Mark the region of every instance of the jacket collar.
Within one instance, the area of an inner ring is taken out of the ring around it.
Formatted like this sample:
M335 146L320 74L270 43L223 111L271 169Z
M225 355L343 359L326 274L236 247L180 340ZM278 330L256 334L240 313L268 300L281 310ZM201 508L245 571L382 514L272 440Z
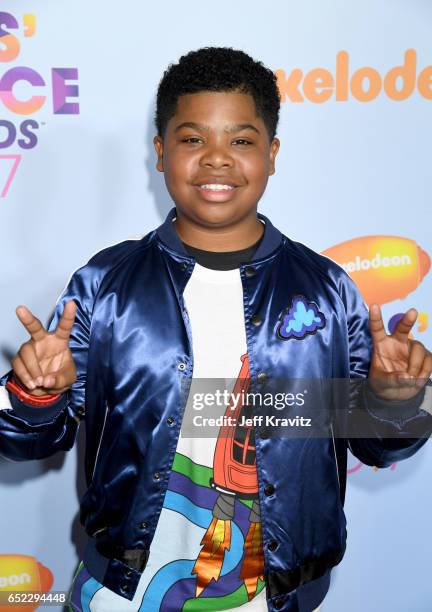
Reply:
M156 230L157 236L166 246L179 254L189 258L189 256L184 247L182 242L177 233L173 224L173 220L176 215L176 208L174 207L169 212L165 220ZM281 244L282 238L281 232L275 228L268 218L260 213L257 213L259 219L265 222L264 230L264 234L259 246L251 261L265 258L273 252Z

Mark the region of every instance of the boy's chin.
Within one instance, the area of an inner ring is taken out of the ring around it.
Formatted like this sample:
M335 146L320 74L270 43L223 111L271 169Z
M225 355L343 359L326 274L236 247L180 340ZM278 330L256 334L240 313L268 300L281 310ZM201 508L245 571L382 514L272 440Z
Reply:
M184 208L177 206L186 218L187 217L202 225L209 227L222 227L236 222L251 213L255 213L256 209L255 205L246 209L232 203L213 203L205 202L194 206L189 206Z

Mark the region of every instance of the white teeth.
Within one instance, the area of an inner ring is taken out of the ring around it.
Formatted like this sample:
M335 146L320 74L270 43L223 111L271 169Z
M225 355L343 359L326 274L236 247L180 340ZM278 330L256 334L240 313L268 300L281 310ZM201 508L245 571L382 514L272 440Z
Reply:
M215 184L206 184L204 185L200 185L201 190L202 189L215 190L231 190L235 187L229 186L231 185Z

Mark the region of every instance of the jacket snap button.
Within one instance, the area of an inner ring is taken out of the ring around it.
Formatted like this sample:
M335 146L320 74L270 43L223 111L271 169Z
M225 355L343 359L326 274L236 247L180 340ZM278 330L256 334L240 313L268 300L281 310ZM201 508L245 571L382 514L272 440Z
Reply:
M121 589L123 590L121 591L127 592L129 587L128 586L126 583L125 585L122 585Z
M283 606L283 600L279 599L276 599L274 605L277 610L278 610L282 608Z
M148 525L147 522L144 521L140 523L139 527L142 529L146 529Z
M262 318L258 315L256 314L252 316L251 319L252 324L257 327L261 325L262 321Z
M130 577L132 575L132 571L133 570L129 569L125 572L125 576L128 577Z
M259 383L264 383L267 379L268 377L266 373L264 372L260 372L257 377L257 379Z
M168 418L167 416L166 422L169 426L173 425L175 422L174 418L170 416Z
M278 546L278 542L274 540L271 540L268 545L268 549L271 551L275 551Z
M186 369L186 364L182 362L181 361L178 365L178 370L183 371Z
M264 491L265 495L268 496L273 494L275 489L273 485L271 484L269 484L265 486Z
M182 262L181 264L181 268L182 270L186 270L188 267L188 263L186 262Z
M159 480L161 477L160 473L159 472L155 472L153 476L153 477L155 480Z
M256 270L255 268L251 266L247 266L245 269L245 273L247 277L251 277L255 275L256 274Z

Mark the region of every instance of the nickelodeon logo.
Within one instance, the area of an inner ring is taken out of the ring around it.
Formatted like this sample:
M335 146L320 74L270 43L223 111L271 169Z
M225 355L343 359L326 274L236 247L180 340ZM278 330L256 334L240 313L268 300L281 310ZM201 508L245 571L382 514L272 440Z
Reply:
M386 267L393 266L395 267L412 264L412 258L408 255L394 255L390 257L381 257L381 253L377 253L372 259L365 258L361 259L359 255L356 256L355 261L346 262L341 264L346 272L350 273L363 270L367 270L372 267L376 269L380 267Z
M431 263L430 256L411 239L393 236L368 236L353 239L339 244L323 251L322 254L332 259L342 267L351 277L359 289L366 304L375 303L384 304L397 299L403 299L417 288L430 269Z
M21 591L46 593L50 591L53 583L53 575L50 570L37 561L33 556L26 555L6 554L0 554L0 591L10 591L19 592ZM0 605L0 612L10 612L11 609L18 610L35 610L39 607L37 603L28 603L21 605L15 605L11 606L10 604Z
M313 69L305 74L301 69L295 68L288 75L281 68L275 71L282 102L290 101L296 103L307 101L319 104L329 101L334 95L335 102L347 102L350 95L355 99L361 102L369 102L377 98L383 91L388 98L394 101L403 101L410 97L416 89L423 98L432 100L432 64L423 68L417 76L417 52L413 49L409 49L405 52L403 64L390 68L384 76L376 69L369 66L361 67L350 74L350 57L348 51L341 51L337 54L334 74L329 70L321 67Z

